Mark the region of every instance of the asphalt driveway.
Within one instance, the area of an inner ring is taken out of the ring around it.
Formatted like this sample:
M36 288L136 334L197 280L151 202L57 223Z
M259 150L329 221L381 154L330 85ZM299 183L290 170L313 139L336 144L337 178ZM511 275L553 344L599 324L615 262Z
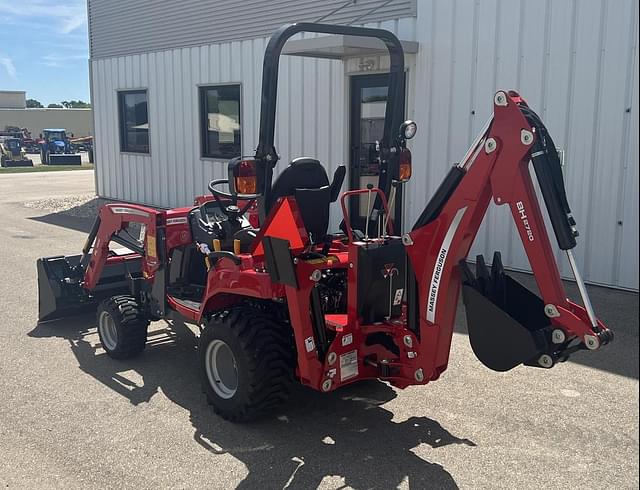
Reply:
M89 222L81 213L59 212L44 205L28 206L32 201L58 200L93 192L93 171L0 175L0 456L0 486L8 488L336 488L638 488L638 294L591 287L593 303L602 318L616 331L616 342L597 353L583 353L549 371L522 367L501 375L487 370L473 357L465 331L463 314L454 336L449 369L439 381L427 386L398 391L376 381L354 386L327 395L298 388L288 405L268 419L245 425L234 425L216 417L205 403L196 374L195 340L190 327L178 322L153 324L149 344L142 357L126 361L113 361L101 350L92 315L38 327L35 259L40 256L80 252Z

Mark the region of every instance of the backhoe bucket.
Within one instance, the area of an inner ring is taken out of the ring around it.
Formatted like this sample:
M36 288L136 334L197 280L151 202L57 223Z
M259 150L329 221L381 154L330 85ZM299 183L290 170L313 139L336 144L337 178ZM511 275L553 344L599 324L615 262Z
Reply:
M90 310L96 306L98 302L105 298L118 294L128 294L131 290L132 275L138 277L141 264L140 260L128 260L105 265L99 281L93 291L88 291L80 285L84 274L79 266L81 255L73 256L56 256L37 259L39 312L38 317L39 323L62 318Z
M536 295L504 272L499 251L494 256L491 271L485 264L483 256L477 256L475 276L463 260L460 264L463 281L462 291L466 312L470 343L477 358L487 367L496 371L507 371L521 364L539 366L538 359L549 350L550 322L544 312L544 302Z
M49 154L49 165L81 165L81 155L77 154Z

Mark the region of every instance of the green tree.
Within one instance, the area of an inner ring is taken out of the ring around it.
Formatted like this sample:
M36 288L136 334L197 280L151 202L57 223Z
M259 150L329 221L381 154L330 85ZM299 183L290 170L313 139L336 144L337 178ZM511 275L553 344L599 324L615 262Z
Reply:
M52 104L48 104L47 108L63 108L63 106L61 104L51 103Z
M66 108L89 108L91 107L90 103L85 102L80 100L76 100L66 101L66 100L61 102L62 106Z
M42 103L35 99L27 99L26 102L26 107L29 108L41 108L45 107L42 105Z

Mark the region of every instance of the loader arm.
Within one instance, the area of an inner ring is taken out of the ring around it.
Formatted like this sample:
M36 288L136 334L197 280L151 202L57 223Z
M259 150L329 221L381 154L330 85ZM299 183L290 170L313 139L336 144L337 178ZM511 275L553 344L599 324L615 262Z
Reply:
M90 291L98 284L103 270L109 259L109 242L114 241L145 257L142 263L142 272L145 277L153 277L160 264L158 255L157 238L157 227L158 219L162 213L147 207L129 204L109 204L102 207L83 248L80 264L83 287ZM125 228L130 223L139 223L145 227L144 242L141 247L134 243L125 242L117 237L117 233Z
M456 309L461 283L467 312L469 335L474 352L486 366L503 372L522 363L549 368L579 348L595 349L613 339L611 332L595 317L579 273L574 269L585 307L580 306L567 299L531 177L529 163L533 156L539 182L560 247L567 251L571 265L576 267L571 252L577 233L565 198L561 174L545 154L544 140L546 129L517 93L498 92L495 97L493 117L460 164L453 168L404 241L413 275L408 278L408 324L419 337L426 358L430 360L431 379L436 379L447 366ZM475 275L467 266L466 259L492 198L495 204L509 207L535 277L541 299L504 273L499 254L495 255L491 271L486 267L482 256L478 257Z

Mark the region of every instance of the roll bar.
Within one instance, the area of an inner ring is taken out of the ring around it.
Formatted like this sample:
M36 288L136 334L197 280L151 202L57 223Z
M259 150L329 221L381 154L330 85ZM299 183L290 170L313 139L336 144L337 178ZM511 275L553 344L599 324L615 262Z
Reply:
M255 158L264 164L264 196L267 200L270 192L273 169L279 157L274 146L275 121L276 115L279 60L283 46L294 35L303 32L357 36L381 39L387 47L390 57L390 76L383 137L380 143L382 156L395 142L395 134L403 121L404 107L396 101L404 101L404 53L400 40L388 30L338 25L311 23L295 23L282 26L272 35L265 51L263 66L259 139L255 154Z

